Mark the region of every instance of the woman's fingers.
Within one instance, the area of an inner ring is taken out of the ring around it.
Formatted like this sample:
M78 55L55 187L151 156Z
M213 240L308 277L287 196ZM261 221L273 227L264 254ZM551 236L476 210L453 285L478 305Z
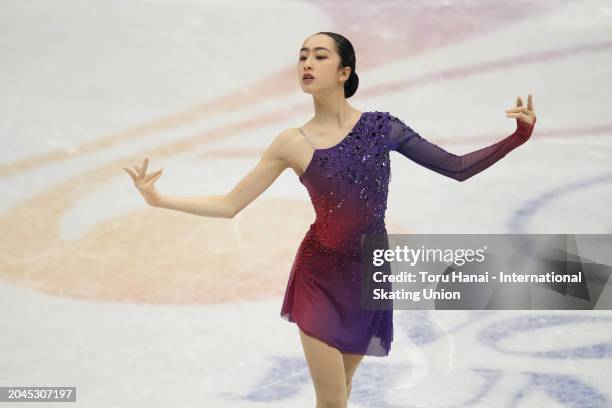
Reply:
M522 112L517 112L515 113L507 113L507 117L522 118L527 118L531 116Z
M523 107L516 107L518 108L514 108L506 110L506 112L512 112L519 113L517 112L529 113L529 110L527 108Z
M142 171L143 178L146 174L146 173L148 166L148 158L145 158L143 162Z
M124 167L123 170L125 170L132 179L135 185L147 200L148 203L150 199L149 197L157 194L154 189L153 184L163 173L163 169L159 169L152 173L147 175L146 173L148 166L148 158L145 158L142 163L142 167L138 167L135 163L133 166L136 172Z
M528 94L528 98L527 107L524 107L522 100L520 96L517 97L516 102L516 107L506 110L506 117L513 118L517 118L517 125L519 120L531 124L535 123L535 113L533 109L533 99L532 94Z
M535 113L533 107L533 97L530 93L528 96L528 102L527 107L522 106L522 100L519 95L517 98L517 107L506 110L507 116L510 117L521 117L523 116L509 115L507 113L522 113L529 117L534 117Z
M133 180L135 182L136 182L137 176L133 171L127 168L123 168Z
M506 116L509 117L518 119L530 124L534 122L534 117L530 115L528 115L522 112L517 112L519 113L507 113Z
M527 106L528 110L532 111L533 109L533 101L532 94L529 94L528 97L528 104Z
M533 111L533 98L531 94L529 94L527 107L523 107L521 96L517 97L517 104L516 102L517 107L509 109L508 111L513 112L517 112L522 111L526 113L530 111Z
M164 169L160 169L153 173L152 173L145 178L144 181L146 182L150 181L153 177L157 176L159 174L160 176L163 170Z
M163 174L160 169L160 172L158 173L149 180L148 183L152 184L153 183Z
M138 179L145 179L148 166L148 158L145 158L143 161L142 167L137 166L139 165L133 164L134 168L136 172L135 176L133 172L130 173ZM127 171L129 169L123 168Z

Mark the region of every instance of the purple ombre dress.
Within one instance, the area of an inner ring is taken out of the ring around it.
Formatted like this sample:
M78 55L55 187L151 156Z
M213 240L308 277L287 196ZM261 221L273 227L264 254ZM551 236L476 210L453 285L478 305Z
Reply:
M296 324L306 333L345 353L379 356L388 356L393 338L393 310L366 310L361 307L360 287L362 274L361 259L361 233L381 233L386 235L385 215L390 177L390 151L396 151L415 162L436 172L459 181L466 180L490 166L530 138L534 126L517 120L517 130L508 137L482 149L462 155L455 155L426 140L399 119L388 112L363 112L355 127L337 145L324 149L315 149L312 159L300 179L309 194L317 216L299 246L290 274L281 311L281 317Z

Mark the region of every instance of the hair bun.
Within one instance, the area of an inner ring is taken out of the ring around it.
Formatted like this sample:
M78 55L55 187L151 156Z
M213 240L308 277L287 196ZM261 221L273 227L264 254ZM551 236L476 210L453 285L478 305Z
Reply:
M359 78L357 73L355 72L351 72L346 82L345 80L344 89L345 97L348 98L352 96L356 91L358 87L359 83Z

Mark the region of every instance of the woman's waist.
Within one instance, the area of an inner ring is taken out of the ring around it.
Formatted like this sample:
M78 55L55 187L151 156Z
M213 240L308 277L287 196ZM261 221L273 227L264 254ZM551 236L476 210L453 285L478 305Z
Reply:
M341 252L353 256L357 256L361 253L360 249L365 238L371 237L386 236L387 232L383 221L375 225L365 225L348 227L339 223L335 224L316 221L312 223L308 232L307 236L321 246L330 250Z
M387 231L384 218L379 218L369 217L366 219L354 217L353 219L347 219L343 220L326 218L320 217L316 217L315 221L310 226L310 230L321 236L327 236L331 235L336 236L344 236L349 237L358 236L364 233L378 233Z

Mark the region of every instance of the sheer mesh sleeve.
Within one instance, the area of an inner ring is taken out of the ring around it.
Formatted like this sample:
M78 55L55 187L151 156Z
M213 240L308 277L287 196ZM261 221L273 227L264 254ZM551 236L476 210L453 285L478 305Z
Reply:
M491 145L475 151L461 155L457 155L447 151L422 137L415 131L395 116L389 114L390 122L390 134L391 150L395 150L418 164L441 174L459 181L463 181L488 168L514 149L527 141L531 136L535 122L531 125L517 119L517 128L515 132L503 139Z

